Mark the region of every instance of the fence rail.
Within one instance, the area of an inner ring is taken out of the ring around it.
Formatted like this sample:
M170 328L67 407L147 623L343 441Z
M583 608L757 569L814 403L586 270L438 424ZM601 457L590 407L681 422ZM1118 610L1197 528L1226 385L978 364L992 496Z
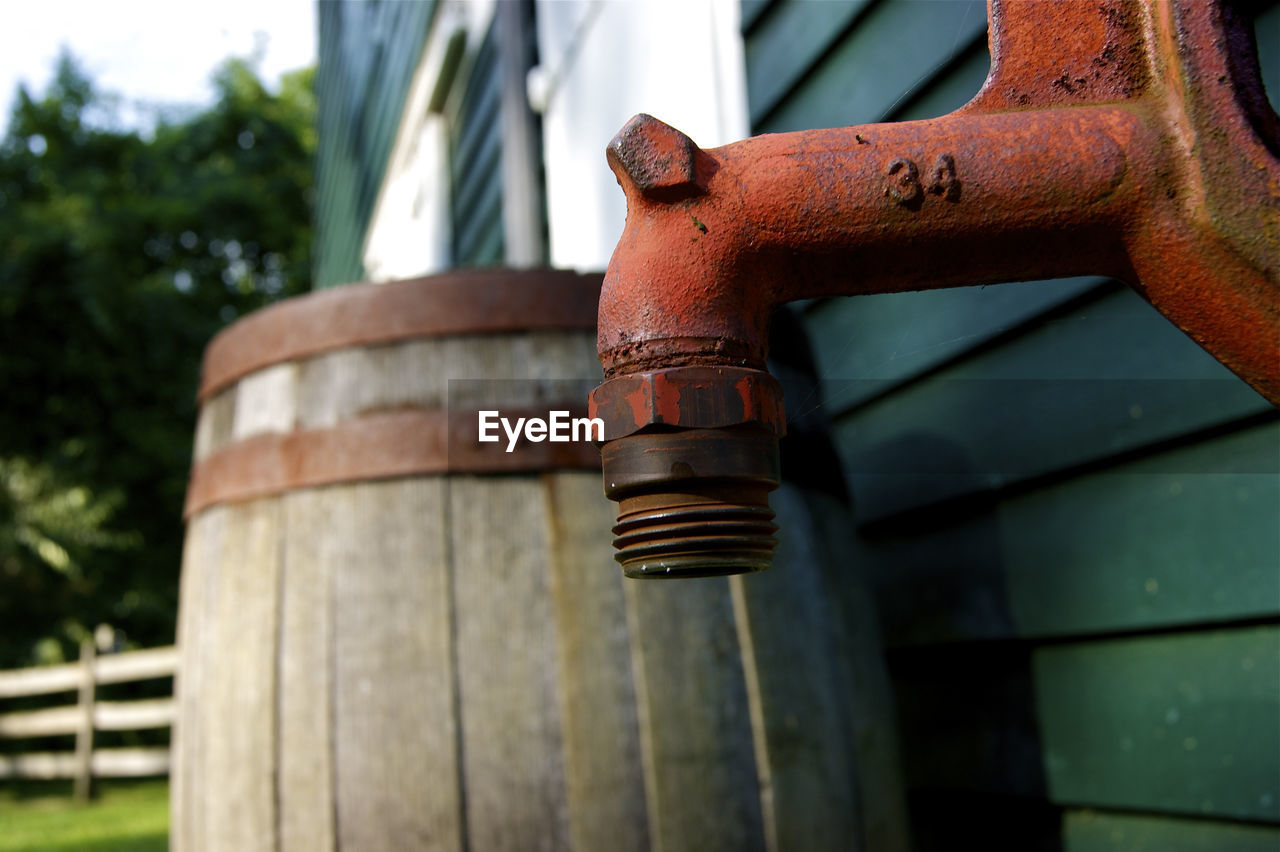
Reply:
M81 660L77 663L0 672L0 699L76 691L76 704L0 714L0 738L14 739L75 734L75 751L0 755L0 779L21 778L49 779L74 778L76 798L87 799L91 794L93 777L134 777L166 774L170 768L168 747L94 749L94 732L150 729L172 726L175 711L172 697L126 701L96 701L96 686L172 676L177 668L177 649L172 646L97 657L93 643L87 640L81 647Z

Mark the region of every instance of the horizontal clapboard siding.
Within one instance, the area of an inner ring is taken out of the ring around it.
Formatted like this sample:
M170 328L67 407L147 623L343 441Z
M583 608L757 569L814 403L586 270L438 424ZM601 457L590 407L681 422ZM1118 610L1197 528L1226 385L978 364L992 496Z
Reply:
M917 845L923 850L956 848L957 838L982 837L986 849L1062 849L1080 852L1142 849L1252 851L1280 842L1280 415L1126 287L1096 277L812 302L797 310L812 341L832 430L855 505L848 561L874 584L898 704L899 730ZM753 133L937 116L963 105L982 85L988 65L983 4L944 0L883 0L824 3L744 0L742 10ZM1280 6L1273 4L1260 16L1259 35L1280 29ZM1264 79L1280 79L1276 50L1263 45Z
M542 244L541 257L546 254L547 232L544 176L536 163L529 164L532 198L522 200L521 179L508 188L503 181L513 177L509 170L526 161L519 150L507 150L507 146L518 143L522 119L514 104L526 99L523 82L528 63L537 63L536 25L532 0L509 0L488 26L470 63L458 95L447 108L450 120L450 166L452 193L453 267L493 266L506 262L520 265L522 261L509 255L521 252L522 217L532 216ZM540 160L540 121L536 115L526 114L536 153L529 159ZM514 228L508 245L507 227ZM519 92L504 88L518 85ZM517 44L518 51L503 46Z
M858 564L873 577L881 598L881 618L889 643L896 646L989 639L1062 637L1268 617L1275 614L1280 595L1280 536L1273 533L1280 514L1280 478L1276 474L1280 425L1272 422L1074 477L1053 486L1009 493L980 505L950 508L942 514L899 525L881 534L865 533L858 539Z
M1264 826L1214 823L1200 820L1099 813L1082 810L1068 812L1064 820L1064 852L1186 852L1271 852L1280 847L1280 830Z
M957 645L930 654L914 648L891 655L898 667L897 694L903 718L917 723L903 747L909 780L916 788L1012 796L1045 795L1056 804L1270 822L1280 821L1280 797L1273 765L1280 741L1275 721L1280 711L1280 627L1268 625L1035 645L1028 642L993 653L982 647Z
M455 266L480 266L501 263L504 253L502 210L502 131L500 115L501 79L498 67L500 59L496 43L496 28L491 24L475 58L451 128L451 166L453 193L453 256Z
M868 2L861 0L822 2L791 1L772 4L745 36L750 116L755 132L770 132L875 122L912 99L937 73L981 45L986 29L985 4L979 0L907 0L903 2Z
M982 348L837 420L836 439L846 450L847 474L855 490L867 497L857 511L863 523L928 504L1055 473L1274 410L1272 406L1203 351L1131 291L1121 288L1067 315L1054 317L993 348ZM828 376L833 400L841 397L840 378Z
M411 83L436 5L425 0L411 3L361 3L331 2L318 4L318 62L316 84L318 111L317 196L314 277L316 287L327 287L363 278L362 247Z
M1280 736L1280 626L1274 625L1086 642L1037 648L1032 661L1049 792L1053 801L1083 804L1102 802L1125 810L1217 815L1240 820L1280 822L1280 779L1275 772Z

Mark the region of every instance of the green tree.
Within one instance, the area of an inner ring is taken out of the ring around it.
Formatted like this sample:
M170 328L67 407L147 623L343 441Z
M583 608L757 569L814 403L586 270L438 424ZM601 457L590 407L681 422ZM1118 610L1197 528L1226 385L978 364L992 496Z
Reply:
M312 165L315 145L311 70L284 79L279 95L266 91L249 61L229 60L216 75L217 102L207 110L161 120L148 133L121 126L117 100L101 93L65 54L48 89L37 100L20 88L0 150L0 503L0 667L28 661L38 646L70 653L76 640L99 622L111 623L145 646L172 641L183 530L180 514L189 469L200 355L211 336L223 325L272 301L309 290Z

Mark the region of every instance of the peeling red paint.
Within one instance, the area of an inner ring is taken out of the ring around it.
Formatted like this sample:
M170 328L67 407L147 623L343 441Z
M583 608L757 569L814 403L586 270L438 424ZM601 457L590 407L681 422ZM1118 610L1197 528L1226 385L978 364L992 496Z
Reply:
M743 413L743 420L747 418L749 412L753 411L753 404L755 401L752 397L752 385L749 377L745 376L733 385L741 398Z
M1244 23L1222 2L1111 0L1016 3L992 2L992 71L979 96L955 114L925 121L766 135L704 152L676 130L648 116L638 116L609 144L610 161L628 198L628 222L607 272L600 305L599 348L607 377L700 363L764 368L769 313L782 302L805 298L960 286L1099 273L1126 280L1207 349L1273 401L1280 404L1280 271L1280 126L1265 101ZM1184 272L1189 262L1211 274L1189 283Z
M609 145L608 159L628 199L627 222L605 276L599 308L598 347L607 380L592 396L606 420L605 481L627 481L647 495L646 512L700 488L727 505L771 480L741 477L729 460L749 466L747 451L774 455L783 423L781 402L764 383L769 314L780 304L797 299L917 290L1093 274L1125 280L1198 343L1275 404L1280 401L1280 122L1265 100L1250 28L1225 0L1061 0L1052 4L990 0L992 72L975 100L948 116L922 121L765 135L704 152L682 133L646 115L636 116ZM658 393L643 410L618 411L615 402L629 381L663 389L685 383L677 399ZM672 460L671 472L628 478L647 462L627 448L640 444ZM719 482L741 481L739 491L721 493L681 455L713 460ZM707 541L694 562L713 565L715 547ZM736 571L761 567L756 554L746 559ZM699 432L651 430L656 424ZM775 442L760 444L757 427Z
M675 425L680 424L681 398L681 389L679 384L669 381L667 373L657 373L653 377L651 386L653 390L653 409L656 414L656 423Z
M625 398L631 408L634 418L638 423L652 406L653 395L651 385L644 383L636 386L634 390L627 394Z

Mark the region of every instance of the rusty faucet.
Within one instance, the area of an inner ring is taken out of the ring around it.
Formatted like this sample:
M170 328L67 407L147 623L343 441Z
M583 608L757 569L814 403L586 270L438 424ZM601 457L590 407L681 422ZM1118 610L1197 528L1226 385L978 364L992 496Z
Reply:
M1277 405L1280 401L1280 123L1265 99L1250 22L1221 0L1114 0L1035 3L990 0L991 73L979 94L962 109L938 119L760 136L705 152L678 131L647 115L635 116L609 144L606 156L628 199L627 224L607 270L600 302L598 347L607 380L591 394L591 414L605 420L603 459L606 494L620 503L615 545L627 576L705 576L758 570L770 566L774 527L767 495L779 482L778 441L784 429L780 386L765 370L768 320L774 307L791 300L1098 274L1122 278L1208 351Z

